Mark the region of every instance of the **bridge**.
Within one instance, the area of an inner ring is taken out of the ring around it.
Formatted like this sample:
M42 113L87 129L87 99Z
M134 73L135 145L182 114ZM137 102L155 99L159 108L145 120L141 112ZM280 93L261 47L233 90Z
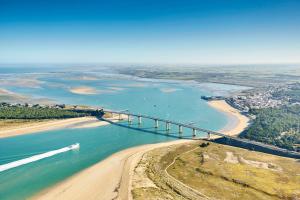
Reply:
M189 129L192 130L192 138L195 139L197 138L197 131L204 133L208 134L207 135L206 137L202 137L202 139L206 139L208 140L212 139L212 135L215 136L213 139L218 138L224 138L228 141L233 141L265 148L271 150L285 154L289 156L300 158L300 154L299 152L291 151L274 146L246 139L236 137L227 135L222 133L210 130L205 129L189 124L182 123L171 120L163 119L151 116L131 113L127 111L120 111L106 110L106 109L102 111L105 113L109 113L112 115L117 115L119 116L119 120L123 120L122 115L127 117L128 125L132 124L133 118L136 117L139 125L141 125L143 119L148 119L153 120L154 124L154 128L157 129L161 123L165 125L165 129L166 131L170 131L171 129L171 125L176 126L178 127L178 131L179 137L181 137L183 133L183 128Z
M192 136L195 137L196 137L197 133L197 131L201 131L202 132L207 133L207 139L210 139L212 134L221 137L234 138L227 135L217 132L201 128L194 126L190 124L186 124L170 120L163 119L151 116L126 112L115 111L109 110L104 110L104 113L116 114L119 115L119 119L121 120L123 115L127 116L128 124L131 124L134 116L135 117L136 117L138 121L138 124L141 125L142 123L142 119L149 119L154 121L154 128L158 129L157 128L159 127L159 123L164 123L165 125L165 130L167 131L171 130L171 125L176 126L178 127L178 131L179 135L182 135L183 131L183 128L187 128L192 130Z

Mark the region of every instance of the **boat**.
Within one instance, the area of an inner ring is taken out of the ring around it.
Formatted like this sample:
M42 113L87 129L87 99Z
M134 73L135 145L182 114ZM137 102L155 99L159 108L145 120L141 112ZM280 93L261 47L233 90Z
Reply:
M72 150L76 150L80 148L80 144L79 143L75 143L75 144L65 147L64 147L60 149L49 151L45 153L39 154L26 158L8 163L1 165L0 166L0 172L23 165L30 163L46 158L65 152Z
M71 150L79 149L80 148L80 144L78 143L76 143L67 147Z

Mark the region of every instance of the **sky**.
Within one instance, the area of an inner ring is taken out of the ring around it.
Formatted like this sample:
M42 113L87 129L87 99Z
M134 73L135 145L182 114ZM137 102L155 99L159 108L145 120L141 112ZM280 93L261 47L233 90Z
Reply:
M7 0L0 0L0 63L166 63L216 64L287 63L300 63L300 0L118 0Z

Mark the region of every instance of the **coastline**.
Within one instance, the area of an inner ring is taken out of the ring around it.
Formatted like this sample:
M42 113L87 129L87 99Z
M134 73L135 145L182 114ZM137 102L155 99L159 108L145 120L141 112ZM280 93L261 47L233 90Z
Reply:
M218 131L221 132L224 134L231 136L237 136L244 130L248 127L250 120L249 118L244 115L241 114L240 111L235 108L234 108L227 103L226 102L225 100L214 100L208 102L208 105L217 110L223 113L227 116L228 122L225 127Z
M154 149L162 147L190 142L192 140L176 140L174 141L154 144L150 144L129 148L116 153L90 167L51 187L46 189L35 195L30 199L41 199L45 200L58 199L74 200L87 199L92 200L97 199L101 200L108 199L106 200L117 199L127 199L130 194L131 177L132 177L134 168L145 153Z
M31 198L34 199L73 199L132 199L131 194L131 183L134 169L140 161L143 155L147 152L157 148L164 147L172 145L192 142L194 140L175 140L175 141L153 144L144 145L127 149L116 153L88 168L53 186L42 191ZM249 120L246 116L242 115L239 111L232 107L224 101L211 101L208 105L226 114L229 119L227 125L219 132L233 136L237 135L241 132L248 126Z
M43 121L33 122L29 124L25 124L20 126L14 127L5 128L1 130L0 131L0 139L3 138L12 137L20 135L30 134L38 132L47 131L64 128L90 128L100 126L108 125L109 123L105 121L100 121L95 117L80 117L78 118L60 119ZM110 120L114 121L118 121L118 119L116 118L110 118Z

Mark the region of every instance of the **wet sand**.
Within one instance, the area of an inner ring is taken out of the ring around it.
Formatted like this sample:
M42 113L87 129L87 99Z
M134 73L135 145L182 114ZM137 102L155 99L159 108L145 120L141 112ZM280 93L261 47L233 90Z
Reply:
M71 93L78 94L89 95L98 94L98 92L95 88L84 86L80 86L82 87L76 87L72 88L69 90Z

